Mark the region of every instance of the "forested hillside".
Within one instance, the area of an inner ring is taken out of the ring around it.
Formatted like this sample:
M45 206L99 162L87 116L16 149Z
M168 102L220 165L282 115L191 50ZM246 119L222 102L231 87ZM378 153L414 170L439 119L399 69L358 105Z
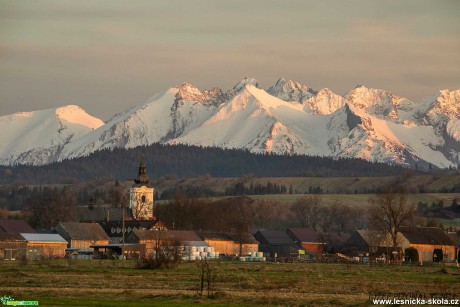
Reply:
M254 154L247 151L228 149L210 148L182 145L170 145L154 144L147 147L139 147L132 149L119 149L99 151L89 156L38 167L26 166L0 167L0 184L20 183L25 184L72 183L107 178L123 180L130 180L137 175L137 169L143 153L147 164L149 177L155 178L167 175L174 175L180 177L193 177L208 174L215 177L238 177L248 174L267 177L330 176L385 176L400 175L407 170L399 166L392 166L382 163L373 163L358 159L334 159L326 157L317 157L296 155L292 156L286 156L266 154Z

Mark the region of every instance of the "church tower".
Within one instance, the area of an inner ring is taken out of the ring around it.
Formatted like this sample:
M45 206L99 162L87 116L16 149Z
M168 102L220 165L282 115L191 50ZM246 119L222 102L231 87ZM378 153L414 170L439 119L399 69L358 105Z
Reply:
M146 220L153 219L154 197L154 188L150 184L150 179L147 175L146 168L146 164L143 155L141 161L139 168L138 178L134 179L134 183L130 189L130 202L129 206L132 212L134 219L141 220Z

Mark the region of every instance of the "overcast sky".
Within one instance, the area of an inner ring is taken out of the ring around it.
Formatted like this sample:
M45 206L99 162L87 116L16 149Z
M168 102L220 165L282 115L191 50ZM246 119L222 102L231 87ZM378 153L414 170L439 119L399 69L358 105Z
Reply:
M0 115L73 104L83 107L91 114L105 120L116 113L143 103L154 94L186 81L202 89L217 86L226 90L245 77L255 77L264 88L273 85L279 77L300 82L318 90L327 87L342 95L358 84L389 90L398 95L415 100L434 94L440 89L460 90L460 0L387 0L383 1L363 0L313 0L250 0L164 0L146 1L106 0L12 1L1 0L0 8Z

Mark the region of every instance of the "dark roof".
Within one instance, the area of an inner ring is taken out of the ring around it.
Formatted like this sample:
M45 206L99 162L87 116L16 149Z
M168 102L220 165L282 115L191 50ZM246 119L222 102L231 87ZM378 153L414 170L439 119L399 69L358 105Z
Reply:
M258 244L257 240L255 240L253 236L248 232L239 233L221 232L216 232L202 231L197 234L204 240L214 240L227 241L231 241L244 244Z
M442 229L435 227L400 227L400 231L405 238L412 244L419 244L440 245L455 245Z
M125 225L126 233L128 234L134 229L141 229L148 230L154 228L159 224L158 220L129 220L125 221ZM110 222L103 221L98 222L98 223L110 237L120 237L122 236L121 232L122 228L122 221L108 221Z
M0 229L7 233L34 233L36 232L28 223L23 220L0 220Z
M288 235L286 231L265 231L261 230L256 233L256 235L259 234L263 237L268 244L273 245L294 245L296 244L294 240Z
M460 246L460 232L457 232L453 233L449 233L447 234L448 236L451 240L456 246Z
M147 230L135 229L131 232L140 240L170 240L174 239L174 238L170 232L166 230Z
M306 243L325 243L324 240L321 235L317 232L310 228L288 228L286 232L294 238L293 239L299 242Z
M26 241L20 234L8 233L0 233L0 241L20 241L24 242Z
M110 240L110 238L98 223L93 223L68 222L60 222L56 228L56 231L63 237L68 240L70 239L75 240Z
M373 230L356 230L356 233L370 246L379 246L383 239L384 239L384 235L381 232Z
M202 240L195 231L187 230L169 230L170 233L176 240L181 241L202 241Z

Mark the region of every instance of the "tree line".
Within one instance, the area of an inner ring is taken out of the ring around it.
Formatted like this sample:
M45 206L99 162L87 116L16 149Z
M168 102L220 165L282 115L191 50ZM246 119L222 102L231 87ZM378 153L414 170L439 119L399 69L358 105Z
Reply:
M67 184L104 178L124 180L130 180L135 177L142 153L147 161L148 173L151 178L165 176L172 174L179 177L195 177L206 174L216 177L238 177L248 174L253 174L258 177L330 177L339 176L343 177L352 176L397 176L409 171L400 166L383 163L373 163L360 159L332 158L328 157L297 155L254 154L246 150L228 149L182 145L153 144L149 146L127 149L102 150L87 156L41 166L0 166L0 184L45 184L56 183Z

